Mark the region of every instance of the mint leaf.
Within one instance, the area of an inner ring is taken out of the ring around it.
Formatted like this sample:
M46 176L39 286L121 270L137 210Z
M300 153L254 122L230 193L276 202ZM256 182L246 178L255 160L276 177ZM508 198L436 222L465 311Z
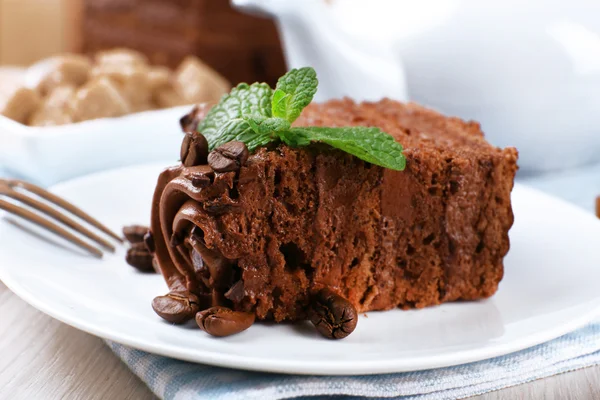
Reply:
M276 89L273 93L272 102L272 115L277 117L282 118L287 120L287 114L288 102L291 96L290 94L287 94L280 89Z
M249 151L252 151L259 147L265 146L277 137L271 133L258 134L254 131L249 123L245 120L241 118L236 118L226 122L218 129L214 135L214 139L207 139L210 149L220 146L220 145L233 140L240 141L245 143Z
M308 146L311 142L311 138L309 137L309 133L299 129L300 128L293 128L293 129L285 131L278 132L278 135L283 142L287 145L293 147L297 147Z
M205 136L209 144L210 150L232 140L244 141L251 152L257 147L266 145L271 139L264 137L254 137L256 134L248 123L242 116L247 115L258 115L271 118L271 98L274 91L265 83L254 83L250 85L243 83L232 89L230 93L223 96L218 104L214 106L200 123L197 130Z
M317 90L318 82L315 69L308 67L297 69L292 69L278 80L275 91L272 98L272 116L282 118L291 123L295 121L303 110L312 100Z
M289 129L291 125L287 120L281 118L267 117L262 116L258 115L251 115L247 116L244 116L244 118L249 124L255 133L260 134L271 134L275 140L276 136L274 134L279 132L284 131Z
M365 127L305 127L291 128L291 124L296 120L302 111L312 100L317 89L318 81L314 69L306 67L292 70L280 78L274 91L266 83L240 84L229 93L223 96L218 104L212 108L197 128L208 140L210 150L227 142L235 140L244 142L250 151L278 140L292 147L306 146L316 142L324 143L353 155L365 161L390 169L401 170L405 168L406 161L402 153L403 148L394 138L377 128Z
M379 166L395 170L403 170L407 161L402 153L403 149L402 145L395 140L391 135L383 132L378 128L372 127L338 127L334 128L322 127L305 127L303 128L292 128L282 136L282 140L287 144L291 146L303 146L311 142L322 142L353 155L363 160Z

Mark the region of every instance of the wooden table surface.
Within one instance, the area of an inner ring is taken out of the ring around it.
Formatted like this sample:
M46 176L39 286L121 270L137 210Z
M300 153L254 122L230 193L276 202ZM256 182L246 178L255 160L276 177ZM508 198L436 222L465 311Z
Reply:
M101 339L68 326L49 317L25 303L0 282L0 399L151 399L156 398L146 387L111 351ZM483 400L514 399L600 399L600 367L592 367L479 396L473 398Z

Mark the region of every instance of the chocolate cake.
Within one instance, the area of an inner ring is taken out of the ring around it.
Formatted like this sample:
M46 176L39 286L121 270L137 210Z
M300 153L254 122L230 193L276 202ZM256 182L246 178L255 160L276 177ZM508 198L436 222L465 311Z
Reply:
M207 165L179 165L168 169L160 176L153 201L152 224L156 260L174 298L186 300L178 306L188 311L176 315L164 308L165 297L157 298L154 305L158 313L172 322L181 322L193 318L195 313L213 306L225 306L232 310L252 315L252 320L297 321L314 317L311 303L318 292L325 303L336 296L349 302L356 312L402 308L420 308L457 300L477 300L495 294L503 275L503 259L509 248L508 232L513 222L510 196L517 167L517 151L513 148L499 149L486 142L478 123L447 117L415 104L405 104L386 99L376 102L358 103L345 99L307 106L294 126L376 126L391 135L404 146L405 171L396 171L369 164L349 154L322 144L295 149L282 144L260 148L246 158L242 153L238 169L217 173Z

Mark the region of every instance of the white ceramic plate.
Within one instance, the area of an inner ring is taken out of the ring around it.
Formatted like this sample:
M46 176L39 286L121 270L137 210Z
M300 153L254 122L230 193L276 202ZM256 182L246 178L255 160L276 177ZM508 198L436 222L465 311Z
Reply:
M170 325L156 316L150 306L152 298L168 291L160 276L137 273L123 261L123 250L102 260L91 259L68 249L59 248L39 237L35 237L5 220L0 219L0 277L15 293L34 306L57 319L92 334L151 352L190 361L243 369L302 374L372 374L426 369L466 363L509 353L552 339L584 325L600 313L600 253L598 249L600 222L580 209L517 184L512 195L516 222L511 232L511 250L506 259L505 277L497 294L487 301L452 304L416 311L373 312L361 317L354 333L344 340L334 342L320 338L308 324L287 325L257 324L241 334L221 339L211 337L190 325L182 327ZM77 179L54 187L53 191L80 205L116 230L129 223L147 223L154 182L162 167L153 165L111 171Z

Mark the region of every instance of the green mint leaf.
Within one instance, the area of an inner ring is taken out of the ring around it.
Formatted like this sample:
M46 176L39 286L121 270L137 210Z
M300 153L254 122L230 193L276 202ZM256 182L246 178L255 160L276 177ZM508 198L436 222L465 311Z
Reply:
M209 144L210 150L232 140L244 141L251 152L257 147L266 145L272 139L264 137L258 137L249 124L242 116L247 115L258 115L271 118L271 101L273 90L265 83L254 83L250 85L242 82L228 94L224 95L218 104L214 106L200 123L197 130L205 136Z
M287 120L287 114L288 101L292 95L284 93L281 89L276 89L273 93L272 102L272 115L282 118Z
M294 142L299 143L298 145L306 145L306 141L313 142L322 142L353 155L367 162L387 168L395 170L404 170L406 162L406 160L402 152L404 147L390 135L383 132L378 128L372 127L339 127L335 128L321 127L305 127L303 128L293 128L286 132L282 140L290 146L294 146Z
M260 134L272 134L272 138L276 138L275 134L282 131L288 130L290 127L290 123L286 120L281 118L271 117L266 117L259 115L247 115L243 117L248 123L255 133Z
M309 135L311 133L295 128L291 130L285 130L277 133L278 135L283 142L289 146L293 147L297 147L308 146L311 142Z
M312 100L317 90L318 81L315 70L310 67L305 67L298 69L293 69L288 72L278 80L275 91L272 98L272 116L285 119L291 123L295 121L303 110Z
M252 151L259 147L265 146L269 143L274 140L274 135L270 133L259 134L255 132L247 121L241 118L235 118L224 123L216 132L212 141L207 138L209 142L209 148L212 149L232 140L240 141L245 143L249 151Z

